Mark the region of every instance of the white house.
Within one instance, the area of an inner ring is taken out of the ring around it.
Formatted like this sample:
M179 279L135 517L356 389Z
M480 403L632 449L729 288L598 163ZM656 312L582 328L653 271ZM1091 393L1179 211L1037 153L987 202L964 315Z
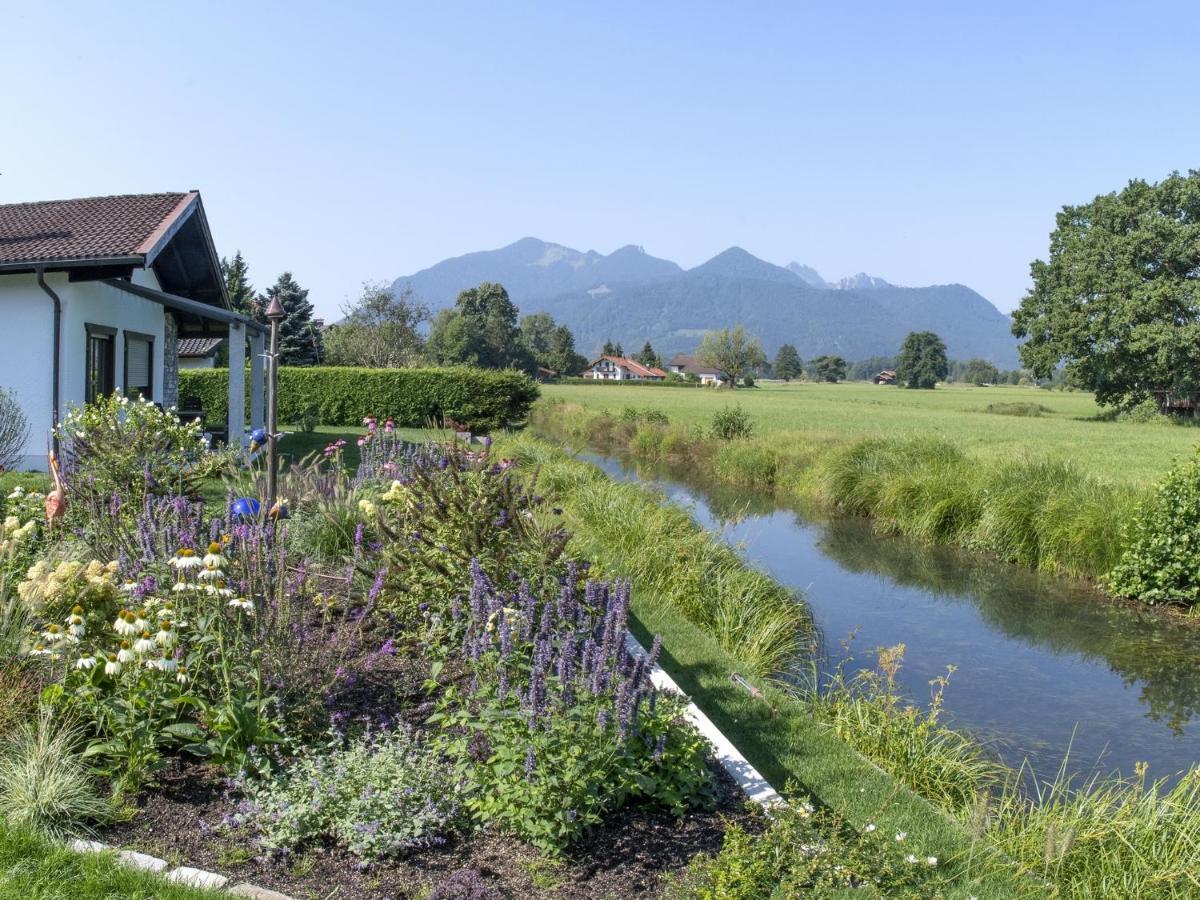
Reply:
M133 398L140 394L166 407L178 406L178 340L182 338L227 338L230 356L229 435L245 434L245 364L248 339L250 345L251 427L260 427L265 418L264 331L260 325L231 311L199 192L128 195L0 205L0 388L13 390L32 430L20 467L45 470L53 425L69 408L116 390Z
M668 364L668 369L673 373L683 375L693 375L699 378L702 384L720 386L727 384L729 380L728 374L717 368L703 365L693 356L678 353Z
M615 356L603 356L591 363L583 373L583 377L601 380L642 380L661 381L665 379L667 373L655 367L647 367L636 361L628 358Z

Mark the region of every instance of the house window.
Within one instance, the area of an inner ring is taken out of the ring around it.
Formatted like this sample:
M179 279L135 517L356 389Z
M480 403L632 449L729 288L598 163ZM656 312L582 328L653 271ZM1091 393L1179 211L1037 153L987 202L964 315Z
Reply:
M115 351L115 329L87 324L85 379L85 401L90 403L100 397L110 395L114 389Z
M149 400L153 400L153 337L126 331L124 351L124 385L125 395L132 400L138 399L139 395Z

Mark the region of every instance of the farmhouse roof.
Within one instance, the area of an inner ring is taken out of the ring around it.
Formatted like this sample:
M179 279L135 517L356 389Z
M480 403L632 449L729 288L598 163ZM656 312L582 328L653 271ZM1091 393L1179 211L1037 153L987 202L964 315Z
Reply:
M222 342L224 338L185 338L177 341L177 353L180 358L205 358L213 354Z
M588 368L593 368L603 360L607 360L620 367L625 368L640 377L658 377L665 378L667 373L658 368L645 366L638 361L625 357L605 355L592 362Z
M132 268L153 268L163 290L211 305L230 308L199 191L104 196L0 205L0 272L88 270L84 277L128 277Z

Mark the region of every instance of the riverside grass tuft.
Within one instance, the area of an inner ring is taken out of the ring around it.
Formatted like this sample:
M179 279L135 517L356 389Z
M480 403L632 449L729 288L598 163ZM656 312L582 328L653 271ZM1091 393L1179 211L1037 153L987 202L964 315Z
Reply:
M716 637L722 647L746 663L747 674L770 678L799 666L811 639L812 622L806 606L766 574L747 568L733 550L693 525L687 512L665 503L639 487L614 483L597 469L566 458L558 449L537 440L518 438L505 442L504 451L523 465L539 469L539 488L569 503L573 523L581 526L576 535L577 552L585 557L592 553L589 536L608 531L604 544L604 557L621 574Z
M983 459L942 438L925 436L882 436L842 440L824 433L791 433L728 441L712 440L700 427L677 423L663 425L647 417L618 419L603 411L568 403L551 402L537 406L531 419L539 431L627 452L647 461L686 464L716 479L810 501L847 514L871 516L880 532L900 534L930 543L952 544L989 553L1030 568L1076 577L1103 578L1122 557L1124 532L1144 491L1130 484L1108 482L1066 459L1036 457L1028 453L1006 460Z

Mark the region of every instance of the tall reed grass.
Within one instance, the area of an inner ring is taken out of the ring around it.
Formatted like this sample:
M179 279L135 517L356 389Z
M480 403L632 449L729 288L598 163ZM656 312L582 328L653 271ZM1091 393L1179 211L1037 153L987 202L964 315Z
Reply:
M804 602L764 573L746 567L736 552L695 524L686 511L673 507L639 486L614 482L593 466L565 457L559 449L523 436L505 442L501 451L538 470L538 487L566 507L577 555L604 558L617 573L632 580L637 596L673 607L714 636L725 650L745 662L749 673L757 677L780 676L798 665L812 639L813 623Z
M550 403L537 406L531 421L542 431L607 449L619 449L640 459L688 465L718 480L801 498L847 514L872 516L881 532L900 534L929 543L952 544L988 552L1026 567L1072 576L1102 578L1118 563L1125 545L1125 531L1141 494L1136 489L1102 480L1071 463L1028 455L999 463L983 460L938 437L874 437L845 441L815 432L775 433L765 437L724 442L678 424L663 424L657 417L621 418L576 404Z

